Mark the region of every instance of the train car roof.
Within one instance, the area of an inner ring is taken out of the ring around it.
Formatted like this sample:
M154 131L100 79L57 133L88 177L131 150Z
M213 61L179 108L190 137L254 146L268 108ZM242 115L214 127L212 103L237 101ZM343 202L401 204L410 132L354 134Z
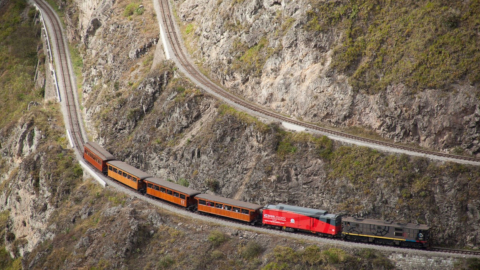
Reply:
M113 155L103 148L98 144L94 142L90 141L83 146L89 149L92 152L103 160L103 161L114 160L115 158Z
M349 222L363 224L369 224L381 226L399 227L400 228L412 229L429 230L429 226L428 226L424 224L404 223L380 220L370 219L364 219L352 217L343 217L342 220L344 222Z
M255 204L236 200L213 195L205 194L201 194L194 196L199 199L204 199L212 201L226 204L243 208L255 210L259 210L262 206Z
M309 208L282 204L278 204L276 205L269 205L265 208L270 209L275 209L289 211L297 213L304 214L310 216L322 216L327 215L327 211L323 210ZM334 216L336 215L332 215L332 217Z
M160 178L150 177L143 180L162 186L179 192L189 195L187 196L192 196L200 193L200 192L184 186L171 182L159 179Z
M115 160L117 161L109 161L108 164L110 164L120 169L121 170L133 175L143 180L144 179L149 177L153 177L151 175L128 164L122 161Z

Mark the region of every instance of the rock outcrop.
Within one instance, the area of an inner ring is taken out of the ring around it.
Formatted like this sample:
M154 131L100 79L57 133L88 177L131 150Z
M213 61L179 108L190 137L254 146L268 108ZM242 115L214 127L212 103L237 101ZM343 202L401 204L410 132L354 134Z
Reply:
M353 90L347 75L336 71L332 64L332 55L341 44L345 33L335 28L318 32L306 30L313 7L310 0L294 1L244 1L226 0L222 1L186 0L173 2L183 24L194 30L189 35L195 35L190 40L191 55L208 70L213 78L219 81L226 87L252 101L282 113L301 118L309 122L328 123L337 127L363 127L395 142L412 143L427 148L466 154L480 155L480 125L479 88L463 81L444 89L426 89L420 92L413 91L400 82L384 87L379 94L369 94ZM318 26L324 22L319 18Z

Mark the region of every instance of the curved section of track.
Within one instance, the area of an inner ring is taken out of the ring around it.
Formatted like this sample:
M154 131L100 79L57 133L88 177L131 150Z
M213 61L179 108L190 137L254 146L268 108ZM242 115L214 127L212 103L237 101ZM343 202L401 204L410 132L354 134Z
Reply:
M78 153L82 153L85 141L82 134L81 123L78 113L77 103L74 94L76 90L75 84L72 80L71 74L74 74L69 63L68 50L68 46L64 37L61 24L51 7L43 1L39 0L35 0L33 1L40 10L43 16L47 18L50 24L48 28L49 36L51 40L51 44L56 47L56 49L52 49L55 60L55 64L59 66L57 69L57 82L63 93L64 99L64 104L66 109L69 131L74 146L78 151Z
M212 92L226 100L231 101L240 107L245 108L258 114L269 118L299 126L314 131L336 138L342 138L347 140L354 144L369 145L379 146L376 148L387 150L400 150L408 154L424 156L431 158L475 165L480 165L480 159L472 157L460 156L444 153L414 148L402 145L360 137L329 129L320 127L316 125L299 121L271 111L258 105L247 102L243 99L223 89L203 75L191 62L184 51L181 40L177 32L174 20L168 0L153 0L159 3L161 15L159 14L166 36L174 56L187 73L186 75L196 81L200 82L207 91Z

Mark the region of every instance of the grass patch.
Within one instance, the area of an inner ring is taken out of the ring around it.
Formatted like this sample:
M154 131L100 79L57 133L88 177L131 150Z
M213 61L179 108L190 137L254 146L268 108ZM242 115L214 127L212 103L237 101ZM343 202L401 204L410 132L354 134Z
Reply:
M222 232L217 230L213 230L208 237L208 241L215 247L218 247L228 240L227 236Z
M129 17L135 14L136 15L142 15L144 12L144 7L140 4L143 2L139 1L136 1L138 2L131 3L126 6L124 10L123 15L125 17Z
M195 29L194 25L195 24L192 23L188 24L185 28L185 33L188 35L194 31Z
M254 241L249 241L246 246L241 249L241 256L245 259L249 260L254 258L260 255L263 251L264 250L262 246L256 242Z
M188 187L190 184L188 180L184 178L180 178L178 181L178 184L184 186L184 187Z
M3 8L4 12L0 18L0 64L0 90L0 109L0 128L1 128L12 122L16 122L25 112L30 101L36 101L40 102L42 98L42 89L38 90L34 90L34 81L35 67L37 63L37 46L40 42L39 34L40 30L40 25L33 26L33 22L30 16L24 19L20 14L26 9L30 9L24 0L7 2Z
M290 269L299 264L304 264L309 266L313 269L323 268L325 266L332 265L345 264L346 269L350 269L347 265L354 266L351 264L352 258L342 250L337 248L331 248L323 251L317 246L308 246L302 251L296 251L289 247L281 246L275 247L272 256L272 262L268 264L263 268L264 270L283 269ZM354 263L359 263L356 259Z
M233 116L237 118L241 121L248 124L252 124L256 125L256 126L259 131L266 132L270 130L269 126L263 123L256 118L246 113L237 111L237 110L232 107L225 104L223 104L219 106L218 111L220 115L228 115Z
M476 33L480 21L478 14L480 7L480 1L472 1L467 4L460 2L420 1L407 0L379 3L375 1L339 1L326 3L318 0L311 0L312 8L307 14L308 22L303 29L313 32L340 30L344 32L342 44L334 50L333 67L349 76L349 81L356 91L362 91L373 94L383 91L391 84L403 83L414 92L426 89L448 89L450 85L459 82L474 84L480 82L480 51L476 48L480 47L480 37Z

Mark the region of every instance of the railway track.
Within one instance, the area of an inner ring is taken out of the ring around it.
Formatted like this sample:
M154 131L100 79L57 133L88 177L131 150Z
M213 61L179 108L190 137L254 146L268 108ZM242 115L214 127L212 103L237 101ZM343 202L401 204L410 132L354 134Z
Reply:
M470 255L480 257L480 251L466 250L453 249L438 247L433 247L428 251L435 252L440 252L453 254L457 254Z
M78 115L78 110L74 92L76 89L75 85L70 76L73 72L70 67L67 51L68 47L62 31L62 26L56 15L50 6L43 1L39 0L35 0L33 1L41 12L43 16L46 16L51 25L49 35L52 46L56 46L57 50L52 49L52 54L56 51L54 55L55 61L60 67L59 73L57 73L57 83L61 90L63 90L64 101L67 114L68 126L67 130L74 146L78 151L78 153L82 153L85 141L82 134L80 123L80 119Z
M271 111L258 105L247 102L243 99L225 90L214 83L201 73L190 61L186 54L184 53L180 37L177 33L173 16L170 7L169 0L155 0L159 1L162 20L166 33L167 39L170 43L174 55L187 72L189 77L193 78L218 95L233 102L241 107L243 107L262 115L284 122L299 126L311 130L320 132L332 136L344 138L349 140L391 148L433 157L439 157L463 163L466 161L470 164L480 165L480 159L472 157L462 156L438 152L410 147L403 145L365 138L325 128L309 123L299 121Z

